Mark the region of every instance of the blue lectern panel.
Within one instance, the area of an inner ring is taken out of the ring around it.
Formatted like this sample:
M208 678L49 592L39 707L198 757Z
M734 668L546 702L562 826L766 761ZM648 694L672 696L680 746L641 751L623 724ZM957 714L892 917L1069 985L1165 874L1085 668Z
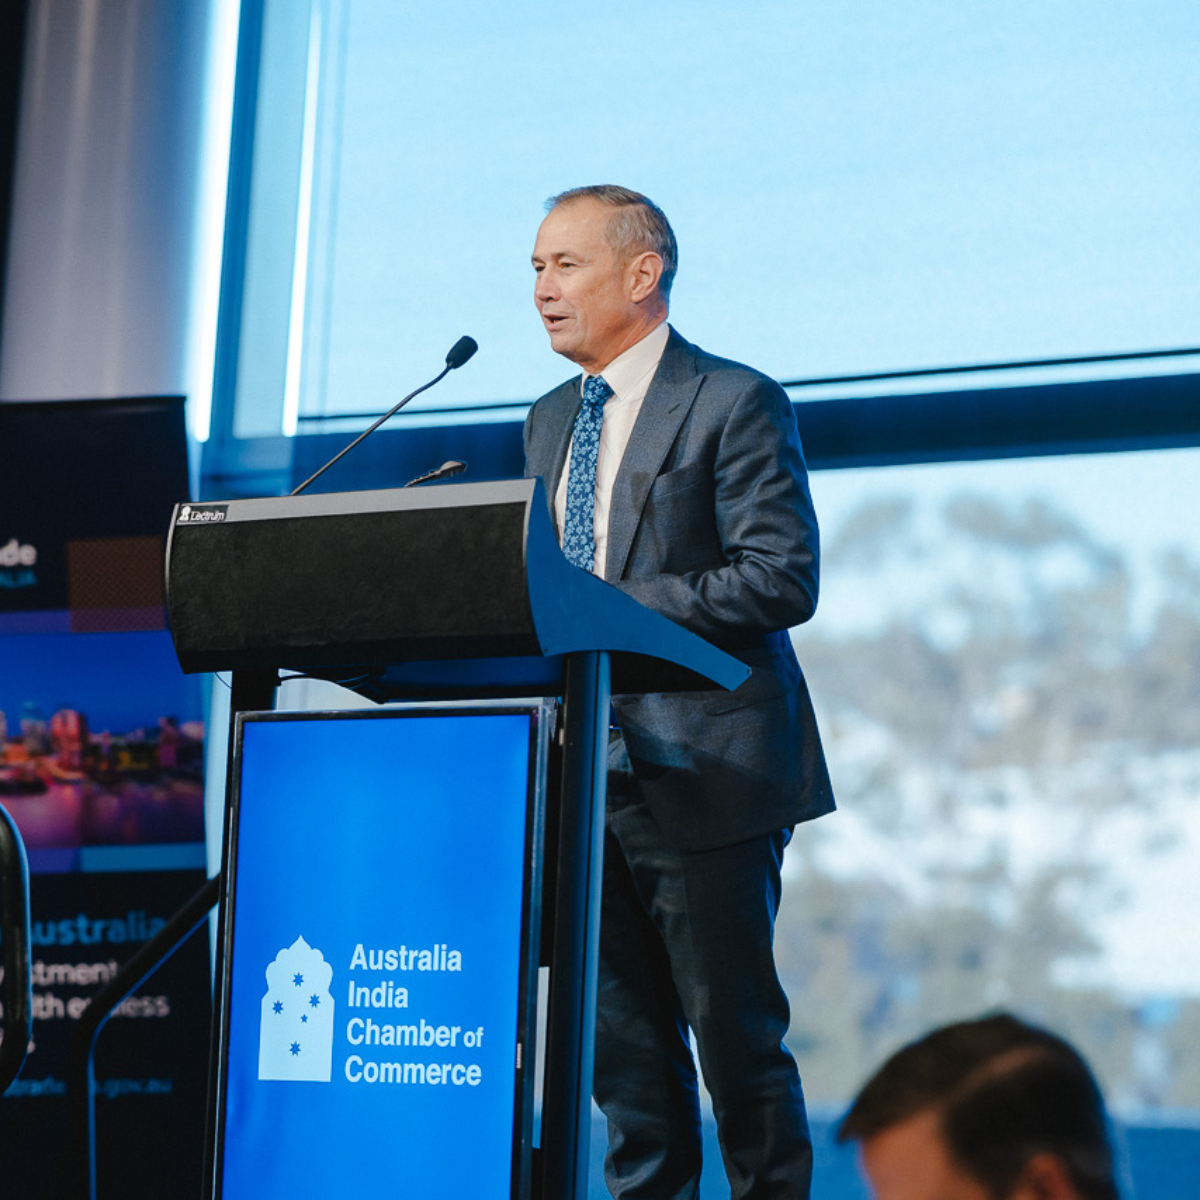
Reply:
M383 1196L509 1198L513 1165L527 836L535 712L425 712L246 718L240 725L240 768L226 921L227 1015L223 1101L219 1103L218 1194L226 1200Z

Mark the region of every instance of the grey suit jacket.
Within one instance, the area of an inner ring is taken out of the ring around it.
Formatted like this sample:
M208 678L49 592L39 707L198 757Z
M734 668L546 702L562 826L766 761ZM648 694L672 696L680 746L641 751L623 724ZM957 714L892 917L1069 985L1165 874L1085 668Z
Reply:
M832 792L808 691L786 631L813 616L818 592L818 532L792 406L778 384L753 369L706 354L672 330L614 483L605 579L629 595L740 658L754 673L736 692L714 691L615 697L613 705L625 744L615 743L610 761L609 793L635 787L666 834L682 849L701 850L738 841L824 814L833 808ZM525 426L526 474L543 478L552 505L581 400L578 376L536 401Z

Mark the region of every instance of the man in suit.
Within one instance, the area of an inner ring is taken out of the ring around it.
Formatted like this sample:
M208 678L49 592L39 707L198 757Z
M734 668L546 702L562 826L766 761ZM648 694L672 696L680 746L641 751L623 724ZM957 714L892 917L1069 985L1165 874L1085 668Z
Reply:
M606 1178L614 1197L668 1200L695 1197L701 1169L698 1088L688 1031L694 1034L733 1196L741 1200L809 1197L812 1153L796 1065L783 1044L790 1013L775 970L772 946L783 852L795 824L832 810L833 801L811 704L786 630L812 617L817 600L818 532L792 407L779 385L747 367L714 357L685 341L665 321L677 259L676 240L662 211L638 193L607 185L568 191L552 199L533 251L536 303L553 348L584 371L535 403L526 425L526 471L544 479L566 555L643 603L740 658L753 672L738 690L616 697L610 754L593 1094L610 1123Z

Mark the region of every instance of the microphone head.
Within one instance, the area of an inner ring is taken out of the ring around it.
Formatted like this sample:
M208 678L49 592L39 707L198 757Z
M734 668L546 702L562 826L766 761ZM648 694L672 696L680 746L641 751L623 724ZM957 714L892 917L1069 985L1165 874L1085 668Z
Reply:
M446 364L451 369L456 369L462 366L474 355L478 348L478 344L472 337L465 335L455 343L446 356Z

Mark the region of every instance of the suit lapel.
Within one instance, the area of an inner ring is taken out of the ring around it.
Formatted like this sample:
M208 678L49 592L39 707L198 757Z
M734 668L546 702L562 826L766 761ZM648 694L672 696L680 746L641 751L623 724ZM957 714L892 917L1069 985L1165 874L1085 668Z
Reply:
M565 464L574 424L581 404L579 377L555 388L541 403L538 416L539 424L536 442L531 444L527 475L543 477L551 511Z
M696 372L692 348L673 328L657 370L645 397L616 478L610 510L605 578L612 583L621 578L651 488L694 400L703 377ZM565 458L566 444L564 440L562 454Z

